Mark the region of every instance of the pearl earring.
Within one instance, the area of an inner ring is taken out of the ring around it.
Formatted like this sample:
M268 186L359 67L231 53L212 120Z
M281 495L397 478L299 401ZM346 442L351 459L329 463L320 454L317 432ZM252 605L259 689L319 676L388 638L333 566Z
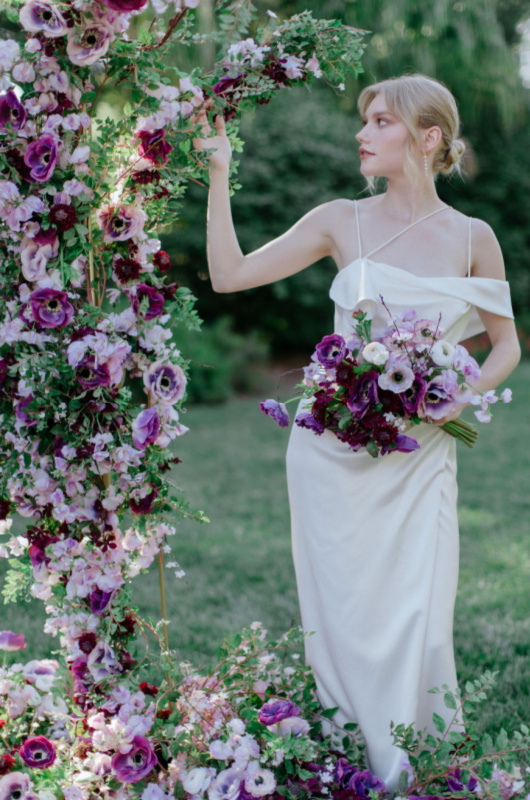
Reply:
M426 153L423 154L424 162L425 175L427 178L429 174L428 167L428 162Z

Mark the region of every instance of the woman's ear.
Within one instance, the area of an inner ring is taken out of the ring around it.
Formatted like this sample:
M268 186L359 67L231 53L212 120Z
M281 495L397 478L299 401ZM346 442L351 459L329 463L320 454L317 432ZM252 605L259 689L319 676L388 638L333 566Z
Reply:
M424 151L431 151L435 149L439 144L442 139L442 133L441 129L437 126L432 126L432 127L423 131L422 140L422 144Z

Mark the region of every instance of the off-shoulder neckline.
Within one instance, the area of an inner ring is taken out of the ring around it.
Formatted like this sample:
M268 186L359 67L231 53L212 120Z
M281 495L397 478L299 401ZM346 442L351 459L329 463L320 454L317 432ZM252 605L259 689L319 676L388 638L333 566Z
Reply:
M445 280L455 281L453 280L464 281L476 280L483 281L494 281L501 284L508 282L501 279L470 276L420 276L407 270L387 264L386 262L379 262L366 257L359 257L339 270L334 280L336 280L340 274L346 271L359 262L365 261L376 266L386 267L391 270L401 273L413 278L423 281L435 280L436 281Z

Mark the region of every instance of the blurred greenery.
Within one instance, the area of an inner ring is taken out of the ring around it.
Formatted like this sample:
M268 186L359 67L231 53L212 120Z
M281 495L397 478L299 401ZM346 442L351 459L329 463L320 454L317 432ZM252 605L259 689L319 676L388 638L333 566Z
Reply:
M234 399L220 406L193 406L182 419L191 431L178 440L178 454L182 461L172 472L193 506L203 508L212 523L201 525L179 517L167 561L177 560L187 575L178 581L170 569L165 569L170 643L180 657L196 664L211 664L222 637L259 618L274 638L300 619L290 544L288 503L284 461L289 433L259 412L259 397ZM520 365L507 382L515 394L511 405L495 406L493 423L480 426L480 439L474 451L458 444L461 559L454 632L458 676L461 684L487 669L500 671L498 690L482 711L481 728L493 732L521 721L530 722L530 686L528 680L528 660L530 653L530 558L528 550L530 500L528 490L530 456L524 432L527 428L527 389L530 379L530 362ZM46 657L59 644L42 633L44 616L42 601L33 600L27 604L1 606L1 628L25 633L28 646L23 658ZM144 617L161 618L156 562L149 572L135 579L133 600ZM0 559L0 586L7 565Z

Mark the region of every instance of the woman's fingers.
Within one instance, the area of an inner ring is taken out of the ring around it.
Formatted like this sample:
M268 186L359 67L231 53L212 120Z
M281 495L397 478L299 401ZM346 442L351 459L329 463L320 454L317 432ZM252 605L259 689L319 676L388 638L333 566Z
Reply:
M218 135L226 135L226 127L224 117L222 114L218 114L215 119L216 130Z

